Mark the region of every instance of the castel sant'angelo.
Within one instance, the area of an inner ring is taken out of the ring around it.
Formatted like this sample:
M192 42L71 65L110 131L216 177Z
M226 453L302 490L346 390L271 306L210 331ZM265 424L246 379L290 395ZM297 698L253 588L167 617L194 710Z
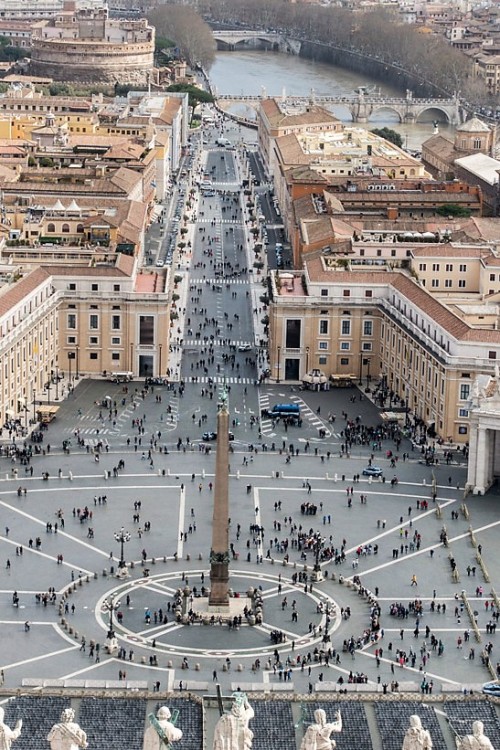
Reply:
M33 24L31 72L36 75L67 81L141 83L146 82L153 65L155 30L145 19L131 20L109 18L107 8L76 8L74 2L65 2L63 10L53 17Z

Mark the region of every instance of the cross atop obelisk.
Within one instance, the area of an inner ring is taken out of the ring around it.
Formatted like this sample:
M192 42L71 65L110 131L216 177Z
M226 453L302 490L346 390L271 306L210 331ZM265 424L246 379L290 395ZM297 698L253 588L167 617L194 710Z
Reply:
M217 438L212 535L212 543L210 555L210 573L211 587L209 599L209 606L220 607L229 607L229 531L228 527L229 515L229 499L228 490L229 468L229 415L227 402L228 398L226 388L224 383L220 398L220 404L217 419Z

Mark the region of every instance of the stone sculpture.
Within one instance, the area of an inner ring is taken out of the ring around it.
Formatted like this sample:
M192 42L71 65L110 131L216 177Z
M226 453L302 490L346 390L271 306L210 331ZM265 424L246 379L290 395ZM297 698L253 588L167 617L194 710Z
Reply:
M87 738L86 734L74 720L75 716L75 711L71 708L67 708L62 711L60 722L54 725L50 731L47 738L50 744L52 750L77 750L77 748L87 748Z
M422 727L421 718L417 715L412 715L410 718L410 725L405 734L402 750L431 750L432 746L432 740L429 732Z
M183 733L180 729L176 727L170 710L167 706L163 706L158 709L156 717L152 713L148 717L150 725L146 730L144 737L143 750L161 750L165 748L171 747L172 743L179 741L182 737Z
M230 712L222 715L217 722L214 733L213 750L248 750L252 747L253 733L249 728L249 722L254 716L254 712L248 701L246 694L239 692L233 694L233 700Z
M462 737L456 737L456 742L457 750L494 750L493 746L489 738L484 735L484 726L482 721L474 721L472 727L473 734Z
M16 740L20 736L22 727L22 720L17 720L14 730L11 730L4 722L4 709L0 707L0 750L10 750L12 741Z
M342 731L342 720L340 711L336 711L336 718L334 722L329 723L326 719L326 712L322 709L317 709L314 713L314 718L315 722L308 727L301 744L301 750L335 750L336 746L336 741L329 738L332 733L338 733Z

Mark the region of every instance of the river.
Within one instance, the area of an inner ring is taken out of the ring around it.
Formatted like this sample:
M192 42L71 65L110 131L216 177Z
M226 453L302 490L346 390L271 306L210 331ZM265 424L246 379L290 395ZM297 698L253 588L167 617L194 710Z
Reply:
M340 67L316 62L291 55L268 51L238 51L229 52L217 52L215 61L210 71L210 77L218 94L236 95L254 95L281 96L284 91L287 95L310 96L312 88L318 94L346 96L352 94L355 88L364 85L376 85L382 94L401 97L405 95L405 91ZM396 113L389 110L382 110L372 116L368 127L377 128L387 126L399 132L402 136L406 147L412 149L420 149L421 143L433 134L432 116L428 113L428 121L415 124L400 124ZM347 108L340 106L334 108L334 114L346 123L352 122ZM242 104L236 106L233 111L250 118L256 116L251 107ZM441 133L452 138L455 128L442 122L439 127Z

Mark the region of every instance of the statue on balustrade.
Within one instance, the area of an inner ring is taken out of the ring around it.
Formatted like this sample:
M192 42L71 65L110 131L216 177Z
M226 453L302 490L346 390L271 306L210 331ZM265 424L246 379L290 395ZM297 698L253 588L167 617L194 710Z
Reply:
M318 709L314 711L314 718L315 722L309 726L302 741L300 750L335 750L336 746L335 740L329 738L332 733L338 733L342 731L342 720L340 711L337 711L335 721L330 723L326 719L326 712L322 709Z
M50 731L47 738L50 744L52 750L78 750L78 748L87 748L87 735L74 720L75 716L75 711L71 708L67 708L62 711L60 722L54 725Z
M417 715L412 715L410 718L410 725L405 734L402 750L431 750L433 746L431 737L429 732L422 727L421 718Z
M246 694L241 692L236 692L232 696L233 700L230 712L222 715L217 722L214 733L213 750L250 750L252 746L253 734L249 727L249 722L254 716L254 712L248 701Z

